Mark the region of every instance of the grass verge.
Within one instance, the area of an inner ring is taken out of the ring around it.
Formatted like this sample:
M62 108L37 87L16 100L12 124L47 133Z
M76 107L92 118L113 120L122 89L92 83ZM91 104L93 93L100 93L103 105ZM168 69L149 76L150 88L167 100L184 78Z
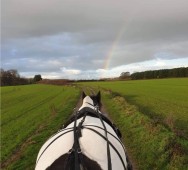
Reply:
M128 103L122 96L118 96L116 92L115 96L112 91L103 91L103 101L106 107L111 118L117 125L120 129L123 135L123 140L126 147L135 165L136 169L144 170L155 169L168 169L173 170L178 169L184 170L188 169L188 141L184 139L177 137L176 134L171 131L167 128L160 124L156 123L150 118L146 115L139 112L137 107Z

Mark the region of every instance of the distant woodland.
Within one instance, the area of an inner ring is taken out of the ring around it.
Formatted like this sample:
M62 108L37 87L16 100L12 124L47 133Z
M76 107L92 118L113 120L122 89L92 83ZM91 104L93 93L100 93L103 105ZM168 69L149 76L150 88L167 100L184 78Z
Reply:
M20 76L17 70L13 69L8 70L0 69L0 86L8 86L21 85L32 84L37 82L38 81L42 80L42 79L41 75L35 75L34 78L26 78L20 77Z
M100 81L120 80L128 80L133 79L131 80L146 79L171 78L188 77L188 67L180 67L182 68L165 69L159 70L155 70L140 72L138 72L131 74L129 72L125 72L121 73L120 77L114 78L113 78L100 79ZM52 84L61 85L69 83L74 81L72 81L63 79L55 80L46 80L40 81L42 80L42 76L40 74L36 75L32 78L24 78L19 75L18 71L14 69L6 70L0 69L0 86L5 86L24 85L31 84L39 82L45 84ZM95 80L79 80L82 81L97 81Z
M166 78L173 78L184 77L188 77L188 67L183 67L179 68L167 69L155 70L140 72L138 72L131 74L131 79L135 80L140 79L149 79Z

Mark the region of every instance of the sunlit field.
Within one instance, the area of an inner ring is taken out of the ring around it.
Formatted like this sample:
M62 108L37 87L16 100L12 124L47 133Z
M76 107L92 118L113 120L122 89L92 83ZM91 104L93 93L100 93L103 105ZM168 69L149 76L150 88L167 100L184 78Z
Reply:
M75 106L78 100L79 96L79 90L75 88L71 87L60 86L40 85L29 85L25 86L18 86L2 87L1 90L2 94L1 99L2 99L1 118L1 151L2 169L34 169L36 157L40 148L45 141L55 132L62 127L63 123L72 113Z
M123 137L123 141L133 165L137 169L143 170L148 169L188 169L188 141L187 137L188 131L187 123L188 123L187 109L188 98L186 94L188 93L188 79L172 79L150 80L128 81L91 82L77 83L73 86L37 85L17 86L1 87L1 98L2 102L1 109L1 126L2 132L1 139L1 151L2 169L34 169L37 154L40 148L45 141L58 130L73 112L73 109L76 105L79 99L81 90L85 90L89 94L88 92L101 90L102 102L104 107L110 118L121 130Z
M188 79L163 79L159 80L150 80L128 81L93 82L83 83L79 83L79 85L88 86L97 90L98 92L99 88L102 92L103 101L111 118L118 126L122 130L124 143L133 162L134 166L138 169L188 169L188 128L188 106Z
M116 93L121 96L125 98L129 103L134 105L138 107L138 108L142 113L147 115L152 118L165 124L171 128L174 128L179 130L188 137L188 114L187 116L188 110L188 78L182 79L171 79L149 80L128 81L94 82L90 82L86 85L109 90L110 90L114 93Z

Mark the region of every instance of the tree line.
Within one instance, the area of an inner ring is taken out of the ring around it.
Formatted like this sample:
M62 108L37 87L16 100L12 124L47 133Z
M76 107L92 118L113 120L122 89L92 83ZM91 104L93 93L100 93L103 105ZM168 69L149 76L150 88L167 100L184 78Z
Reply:
M167 69L155 70L140 72L138 72L131 74L131 79L135 80L140 79L148 79L165 78L169 78L184 77L188 77L188 67L183 67L179 68Z
M180 67L182 68L165 69L157 70L153 70L141 72L137 72L130 75L130 73L128 72L124 72L120 75L119 79L131 79L135 80L140 79L148 79L165 78L169 78L184 77L188 77L188 67ZM34 78L24 78L19 75L18 71L14 69L6 70L0 69L0 86L8 86L19 85L23 85L32 84L42 80L42 78L40 74L34 76ZM89 80L92 81L96 81L94 80ZM103 79L99 80L102 81ZM107 79L105 80L110 80L108 79Z
M42 79L41 75L35 75L34 78L24 78L20 76L17 70L13 69L8 70L0 69L0 86L7 86L20 85L24 85L36 83L38 81L42 80Z

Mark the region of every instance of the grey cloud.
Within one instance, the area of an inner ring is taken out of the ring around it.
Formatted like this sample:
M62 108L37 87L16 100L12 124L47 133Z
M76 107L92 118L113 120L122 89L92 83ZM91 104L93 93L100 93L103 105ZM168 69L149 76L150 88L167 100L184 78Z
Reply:
M168 26L168 22L173 22L169 25L173 26L168 31L177 29L176 34L180 33L181 29L188 25L183 26L182 24L186 22L187 23L187 19L188 13L186 8L188 4L187 0L177 1L178 0L171 1L167 0L163 1L156 1L148 2L147 0L141 1L134 1L122 0L117 2L112 0L105 0L101 1L99 0L91 1L77 0L73 1L65 0L62 1L58 0L51 1L41 0L26 1L22 0L17 0L13 1L9 0L3 0L2 5L4 6L2 16L2 32L11 37L37 36L52 35L62 32L81 32L91 30L97 30L97 29L105 31L112 30L117 30L121 28L123 24L128 27L133 28L134 33L147 35L147 30L157 32L151 26L158 28ZM138 29L143 26L143 29Z
M57 72L63 68L82 70L86 76L87 70L94 70L103 68L106 59L110 53L116 41L116 46L111 57L110 68L122 65L150 60L157 58L170 59L188 57L188 12L187 8L188 4L188 0L162 0L164 1L156 0L151 1L145 0L141 1L137 0L121 0L117 1L111 0L97 0L93 1L79 0L55 0L51 1L41 0L34 0L30 1L20 0L2 0L2 67L7 68L16 68L21 71L28 72L33 70L45 72ZM93 72L88 72L94 76ZM37 61L40 65L36 65Z

